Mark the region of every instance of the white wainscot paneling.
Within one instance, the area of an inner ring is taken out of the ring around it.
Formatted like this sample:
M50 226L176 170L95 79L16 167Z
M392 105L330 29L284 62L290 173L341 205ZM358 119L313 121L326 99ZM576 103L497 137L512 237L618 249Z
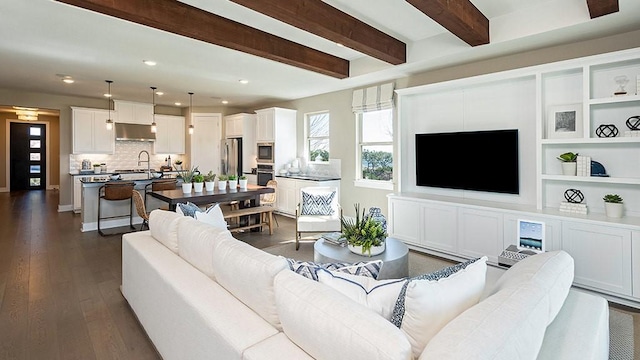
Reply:
M388 231L390 236L408 243L416 244L420 244L419 220L420 216L420 204L417 202L409 200L404 200L394 199L388 203L389 218L390 218Z
M432 204L427 203L422 204L421 219L420 225L422 226L421 244L428 247L444 251L450 253L455 253L457 249L457 207L453 206L438 204Z
M490 262L497 263L497 257L503 249L503 218L502 213L492 211L480 210L465 208L459 208L459 253L465 256L475 258L487 255Z

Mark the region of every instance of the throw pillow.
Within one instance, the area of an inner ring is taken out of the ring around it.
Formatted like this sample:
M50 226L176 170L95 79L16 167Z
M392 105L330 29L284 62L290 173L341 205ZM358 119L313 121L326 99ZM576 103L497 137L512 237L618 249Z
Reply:
M220 207L218 203L208 208L204 212L200 211L195 211L195 217L197 220L225 230L227 229L228 225L224 218L224 216Z
M408 279L401 290L396 303L391 320L393 324L399 327L407 336L411 345L415 358L418 358L429 341L450 321L469 308L478 303L484 289L486 277L486 267L487 256L478 259L474 259L431 273Z
M390 320L399 294L408 279L398 279L378 280L368 277L359 276L322 269L317 270L318 281L331 287L345 295L360 304L374 311L386 319Z
M189 216L195 218L195 213L197 212L201 212L202 210L196 205L190 202L185 202L187 203L178 203L176 207L176 212L180 214L185 216Z
M312 194L302 191L302 204L301 215L331 215L334 213L334 209L332 207L333 198L335 197L336 192L332 191L331 193L321 194L316 195Z
M303 261L298 261L294 259L286 258L290 269L296 273L318 282L317 270L322 268L325 269L354 275L370 277L374 279L377 279L383 264L382 260L377 260L365 262L351 263L319 263Z

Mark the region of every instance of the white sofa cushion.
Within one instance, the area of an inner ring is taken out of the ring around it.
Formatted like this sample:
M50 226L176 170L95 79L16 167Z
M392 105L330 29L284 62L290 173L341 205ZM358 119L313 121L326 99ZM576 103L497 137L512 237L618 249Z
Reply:
M149 227L151 232L151 236L177 254L178 252L178 223L184 217L174 212L157 209L151 212L149 216Z
M228 230L224 230L196 220L190 217L183 216L178 225L178 255L184 259L199 270L211 278L216 279L213 266L215 249L223 241L236 242Z
M486 267L487 256L462 263L431 273L408 279L399 295L391 321L404 332L411 344L414 357L418 358L426 345L447 323L478 302L485 286L487 265Z
M251 347L243 352L243 360L281 360L285 359L306 360L314 360L309 355L296 345L283 333L279 331L279 333Z
M327 286L298 275L290 271L282 271L275 277L275 288L276 302L284 332L288 337L308 354L317 359L344 359L357 360L412 359L411 347L407 339L398 328L371 310L360 305Z
M220 242L213 254L212 268L217 282L275 327L282 330L276 306L273 285L275 275L279 272L288 268L287 262L284 258L267 253L241 241L235 240Z

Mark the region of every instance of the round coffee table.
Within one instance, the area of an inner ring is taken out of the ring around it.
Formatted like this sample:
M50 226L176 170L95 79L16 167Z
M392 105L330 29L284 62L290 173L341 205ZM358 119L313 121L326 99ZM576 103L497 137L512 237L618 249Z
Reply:
M378 255L369 257L355 254L346 247L337 246L326 242L321 238L314 243L314 261L319 263L338 262L354 263L359 262L377 260L383 260L383 265L380 273L377 279L391 279L407 277L409 273L408 260L408 256L409 248L402 242L393 238L387 238L384 252Z

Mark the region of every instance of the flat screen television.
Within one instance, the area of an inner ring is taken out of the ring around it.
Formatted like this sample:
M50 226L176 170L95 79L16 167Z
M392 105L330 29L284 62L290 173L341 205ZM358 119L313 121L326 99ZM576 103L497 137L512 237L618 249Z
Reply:
M415 134L416 164L416 181L418 186L469 190L513 194L519 194L519 166L518 129L509 129L505 130L474 131Z

